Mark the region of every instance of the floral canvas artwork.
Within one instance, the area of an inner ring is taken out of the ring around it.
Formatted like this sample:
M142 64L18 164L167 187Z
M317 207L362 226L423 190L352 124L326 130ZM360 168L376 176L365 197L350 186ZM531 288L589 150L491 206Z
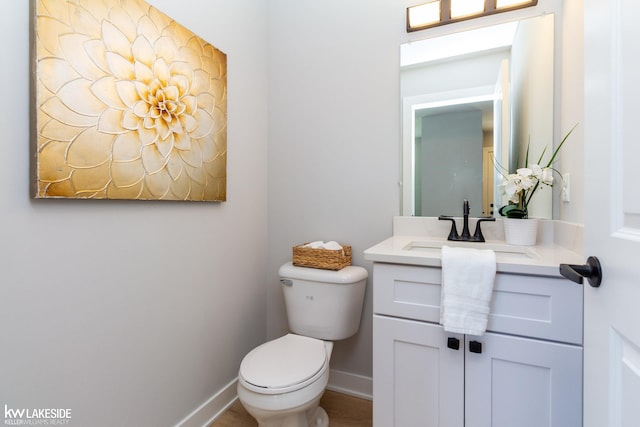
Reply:
M227 111L226 55L143 0L33 0L33 136L33 197L41 198L226 201Z

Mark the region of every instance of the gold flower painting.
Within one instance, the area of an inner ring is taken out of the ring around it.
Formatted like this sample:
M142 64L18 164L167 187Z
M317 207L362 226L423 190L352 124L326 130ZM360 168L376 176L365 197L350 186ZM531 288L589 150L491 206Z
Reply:
M33 0L34 49L33 54L34 121L33 142L33 197L40 198L226 201L227 110L226 55L142 0Z

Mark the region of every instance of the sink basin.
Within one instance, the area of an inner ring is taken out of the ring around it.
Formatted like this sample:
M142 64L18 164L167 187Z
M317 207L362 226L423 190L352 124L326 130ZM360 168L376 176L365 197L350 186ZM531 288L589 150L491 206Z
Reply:
M536 253L531 248L522 246L516 246L503 243L498 243L486 242L482 243L474 242L440 241L412 241L403 247L403 250L424 252L439 253L444 245L451 247L463 247L479 249L490 249L494 251L497 257L504 256L522 258L537 258Z

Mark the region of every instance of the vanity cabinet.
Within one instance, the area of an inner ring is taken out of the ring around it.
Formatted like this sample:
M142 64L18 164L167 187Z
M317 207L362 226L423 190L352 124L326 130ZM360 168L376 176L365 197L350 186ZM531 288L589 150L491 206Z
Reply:
M373 357L374 427L402 427L413 426L440 427L580 427L582 423L582 286L559 278L497 273L487 331L482 337L448 333L439 325L441 272L440 268L394 264L375 263L373 277L374 294Z

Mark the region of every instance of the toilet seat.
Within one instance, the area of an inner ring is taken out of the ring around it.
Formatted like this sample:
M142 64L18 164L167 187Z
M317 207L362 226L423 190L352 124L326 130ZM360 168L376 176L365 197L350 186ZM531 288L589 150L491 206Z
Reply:
M313 382L326 371L329 364L324 341L318 339L292 334L281 337L258 346L246 355L240 366L239 379L244 386L256 392L266 394L277 394L291 392L302 388Z

